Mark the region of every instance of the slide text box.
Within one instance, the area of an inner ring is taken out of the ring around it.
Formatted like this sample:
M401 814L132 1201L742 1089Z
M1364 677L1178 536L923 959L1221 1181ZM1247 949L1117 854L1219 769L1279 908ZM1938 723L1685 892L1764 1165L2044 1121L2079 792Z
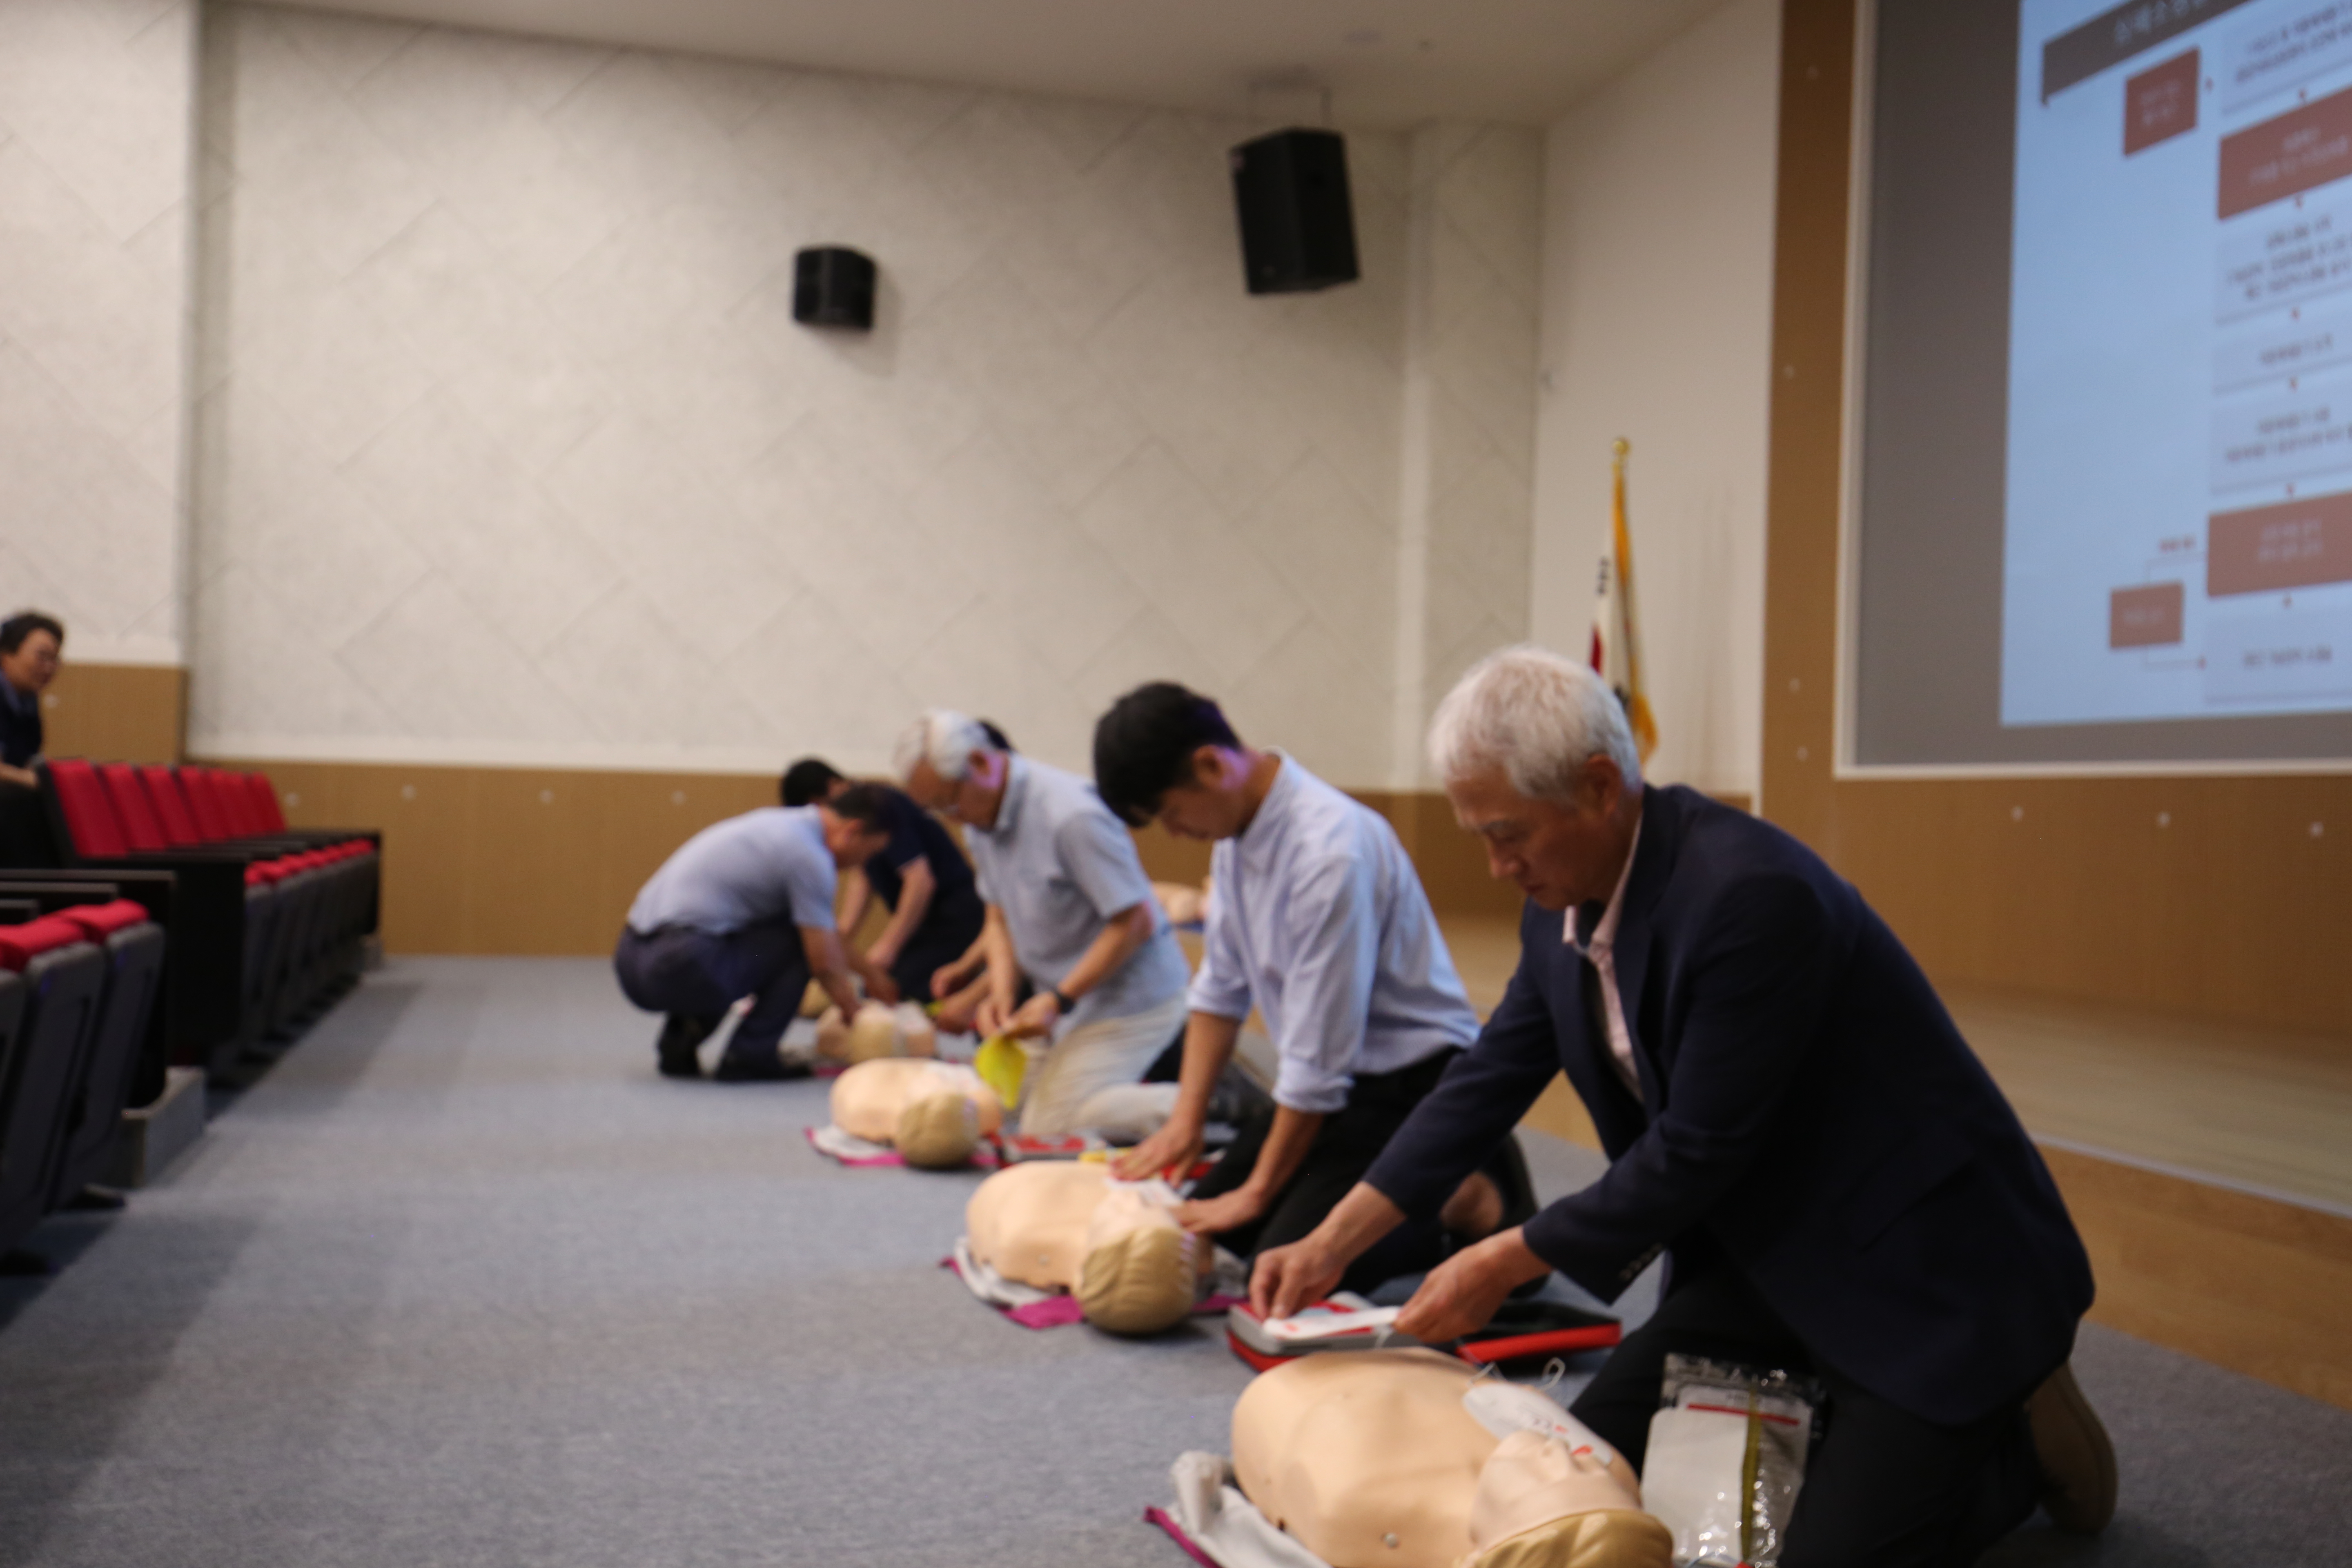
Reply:
M2209 624L2205 647L2204 688L2208 700L2221 702L2329 697L2352 691L2352 614L2339 611L2283 611L2273 614L2221 620Z
M2216 491L2297 479L2352 467L2352 400L2326 391L2305 391L2283 396L2237 402L2214 411L2211 488Z
M2323 310L2306 310L2299 321L2264 322L2222 342L2215 349L2214 383L2216 392L2225 392L2309 374L2352 361L2352 303L2336 302Z
M2183 583L2176 581L2115 589L2110 593L2110 649L2173 646L2183 641L2185 591Z
M2352 174L2352 89L2347 89L2228 136L2221 143L2218 214L2225 219Z
M2218 85L2224 112L2235 112L2271 93L2294 87L2352 58L2352 0L2315 0L2291 15L2242 28L2216 50Z
M2226 237L2219 248L2217 320L2224 321L2270 309L2291 306L2352 285L2352 201L2341 197L2324 203L2306 203L2302 210L2286 209Z
M2206 589L2210 598L2352 581L2352 493L2339 493L2213 515L2209 521Z
M2125 99L2124 153L2127 157L2196 129L2200 85L2200 51L2193 49L2127 79Z

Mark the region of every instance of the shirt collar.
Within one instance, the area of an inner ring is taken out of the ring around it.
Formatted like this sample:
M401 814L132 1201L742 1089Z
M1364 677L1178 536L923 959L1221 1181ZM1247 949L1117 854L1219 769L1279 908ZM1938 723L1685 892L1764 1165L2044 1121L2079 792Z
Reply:
M1279 760L1279 766L1266 794L1248 826L1234 836L1238 846L1254 842L1262 843L1271 835L1256 832L1261 825L1278 820L1286 810L1295 794L1295 775L1299 772L1297 764L1280 750L1268 749Z
M1643 824L1637 819L1635 830L1629 846L1626 860L1609 900L1589 935L1580 941L1578 931L1583 910L1592 907L1589 904L1578 906L1564 922L1564 941L1588 953L1595 948L1605 950L1613 946L1631 872L1638 854Z
M1025 795L1028 768L1025 759L1018 753L1007 752L1005 780L993 826L983 830L992 837L1008 836L1015 826L1020 806Z

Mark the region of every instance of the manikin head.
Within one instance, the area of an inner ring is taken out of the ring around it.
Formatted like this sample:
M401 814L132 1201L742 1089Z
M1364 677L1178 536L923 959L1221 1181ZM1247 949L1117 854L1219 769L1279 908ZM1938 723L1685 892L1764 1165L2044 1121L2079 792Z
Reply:
M1513 880L1538 907L1553 910L1610 899L1627 859L1639 817L1642 784L1638 753L1619 700L1591 669L1547 650L1524 644L1489 656L1466 673L1440 705L1429 733L1429 755L1461 825L1483 838L1493 877Z
M23 610L0 623L0 674L17 693L36 696L48 685L57 674L65 632L59 621L39 611Z
M858 866L884 848L889 841L887 813L887 797L881 787L873 784L845 784L815 805L827 847L838 866Z
M1522 1431L1505 1437L1482 1468L1469 1517L1471 1555L1463 1559L1463 1568L1669 1568L1673 1556L1673 1533L1658 1519L1642 1510L1638 1481L1622 1457L1612 1454L1604 1464L1589 1449L1579 1453L1556 1436Z
M1246 826L1262 800L1272 769L1258 776L1262 754L1244 746L1214 701L1174 682L1142 685L1122 697L1099 719L1094 734L1093 761L1097 790L1105 803L1132 827L1155 820L1174 837L1207 841L1234 837Z
M895 752L895 766L908 795L922 805L965 825L984 829L992 826L1003 797L1009 764L1009 748L999 746L983 722L950 710L929 710L902 734Z

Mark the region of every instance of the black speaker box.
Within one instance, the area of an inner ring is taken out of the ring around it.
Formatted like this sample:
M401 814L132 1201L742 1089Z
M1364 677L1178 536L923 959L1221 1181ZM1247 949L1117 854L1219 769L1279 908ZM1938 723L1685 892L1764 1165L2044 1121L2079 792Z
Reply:
M1259 137L1233 149L1230 156L1248 291L1254 294L1312 291L1360 278L1343 137L1332 132L1295 127Z
M855 249L839 247L801 248L795 255L793 319L803 324L868 330L872 329L877 272L875 261Z

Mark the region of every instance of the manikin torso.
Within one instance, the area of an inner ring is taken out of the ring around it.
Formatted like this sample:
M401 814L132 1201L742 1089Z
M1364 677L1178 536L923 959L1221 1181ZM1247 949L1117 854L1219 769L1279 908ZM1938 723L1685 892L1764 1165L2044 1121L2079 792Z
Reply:
M973 1257L1007 1279L1042 1289L1064 1289L1075 1294L1088 1321L1114 1332L1143 1334L1169 1328L1191 1311L1211 1252L1207 1245L1177 1226L1168 1205L1140 1186L1113 1182L1100 1163L1055 1161L1022 1163L992 1175L976 1189L967 1206L968 1242Z
M1260 1375L1243 1394L1234 1416L1233 1459L1236 1483L1261 1512L1334 1568L1668 1568L1672 1536L1640 1509L1638 1484L1622 1458L1575 1454L1559 1439L1521 1431L1499 1441L1463 1407L1475 1369L1440 1352L1415 1350L1309 1353Z
M974 1073L926 1058L890 1057L860 1061L842 1073L832 1084L829 1104L834 1123L851 1135L872 1142L886 1143L895 1141L902 1114L910 1103L933 1094L961 1093L974 1103L980 1136L997 1132L1003 1118L1001 1101Z

